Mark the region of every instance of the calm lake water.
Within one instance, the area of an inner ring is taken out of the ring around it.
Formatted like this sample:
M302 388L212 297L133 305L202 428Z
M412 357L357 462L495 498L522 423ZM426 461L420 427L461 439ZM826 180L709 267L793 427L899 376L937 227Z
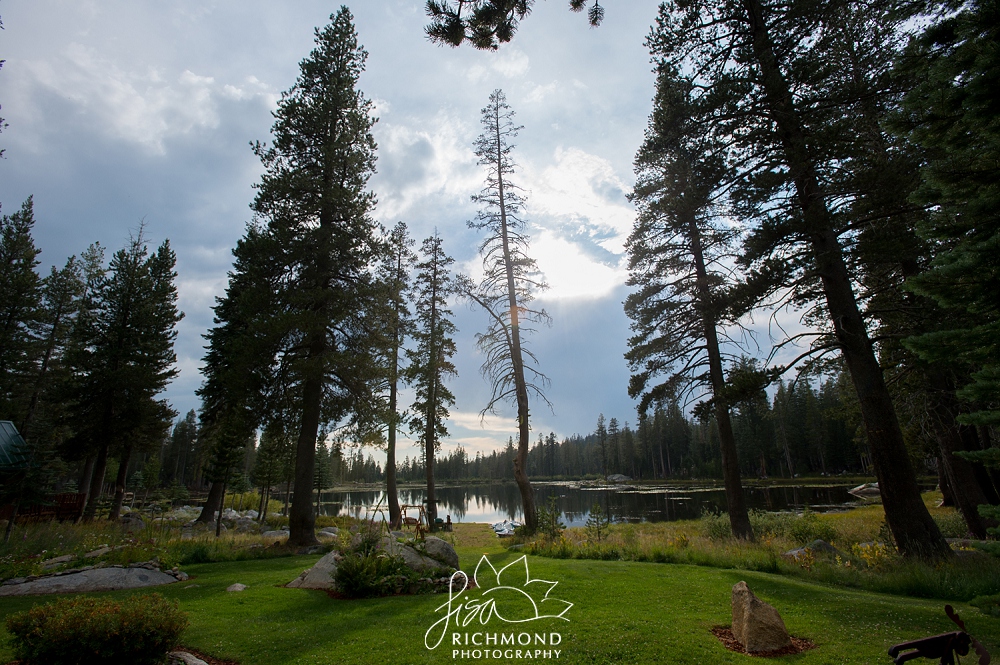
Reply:
M696 519L705 511L726 511L724 488L716 485L693 486L647 485L617 488L581 486L577 483L538 483L535 487L537 505L547 505L550 496L555 496L566 526L583 526L595 502L615 521L650 522ZM493 523L505 519L520 520L522 515L520 496L515 483L436 487L439 517L450 515L453 521ZM862 503L847 492L854 485L799 485L799 486L744 487L749 507L769 511L802 510L806 507L818 512L842 509ZM321 514L363 517L372 512L379 503L386 509L385 491L359 489L347 491L330 491L322 493ZM420 505L426 498L426 490L405 488L398 493L401 504Z

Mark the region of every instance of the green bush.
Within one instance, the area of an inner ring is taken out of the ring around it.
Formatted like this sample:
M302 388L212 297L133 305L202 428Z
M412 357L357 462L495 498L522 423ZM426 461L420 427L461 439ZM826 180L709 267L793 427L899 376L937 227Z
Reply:
M418 581L413 571L406 567L401 558L382 554L365 554L356 552L347 555L339 562L336 573L337 590L349 598L366 598L386 595L408 591L411 584Z
M822 522L815 513L806 509L802 514L792 521L789 532L790 537L798 543L805 545L816 539L821 539L828 542L836 539L837 536L836 531L832 525Z
M731 538L732 534L731 527L727 513L714 513L705 511L700 519L702 533L709 538L713 540L722 540Z
M110 662L137 665L152 665L166 661L166 653L177 645L180 635L188 623L186 616L178 609L176 601L171 602L156 593L150 595L134 596L122 600L83 598L64 599L9 616L6 623L17 656L24 665L85 665Z
M1000 594L988 596L979 596L970 601L970 604L976 607L989 616L1000 617Z
M965 538L968 534L968 526L962 514L957 511L950 511L943 514L936 514L933 518L941 531L943 536L947 538Z

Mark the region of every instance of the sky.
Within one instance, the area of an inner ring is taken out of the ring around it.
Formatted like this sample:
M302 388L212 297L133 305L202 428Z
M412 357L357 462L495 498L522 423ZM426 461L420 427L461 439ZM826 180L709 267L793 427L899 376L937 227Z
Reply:
M113 253L143 223L152 247L168 237L177 255L179 306L184 313L176 341L179 372L165 396L180 414L196 407L205 332L212 324L212 304L224 293L234 245L251 217L249 206L262 169L248 144L268 140L277 98L295 82L299 63L312 48L315 27L325 25L339 5L305 0L283 3L245 0L0 0L4 29L0 34L0 113L10 125L0 135L0 203L9 215L33 194L36 219L34 234L44 272L98 240ZM532 405L533 436L554 431L560 438L593 430L599 412L635 424L635 403L627 396L628 368L623 358L630 326L621 306L627 294L625 244L635 213L626 196L634 182L632 163L650 113L654 79L644 43L659 3L647 0L610 3L602 27L590 28L584 15L569 12L565 0L539 0L511 43L495 53L433 45L424 36L423 0L367 0L350 4L359 38L370 55L358 86L377 107L378 172L369 182L379 201L373 216L388 227L403 219L417 242L438 230L458 272L476 272L479 234L465 225L477 212L469 198L482 187L485 173L473 154L481 110L493 89L502 88L522 127L514 155L519 167L514 181L526 190L531 251L551 287L536 300L553 318L528 341L550 383L546 393L553 406ZM455 304L458 377L449 384L456 397L444 452L460 444L471 454L492 449L516 434L513 407L481 421L479 412L489 398L473 336L487 325L483 313ZM403 446L398 457L416 452Z

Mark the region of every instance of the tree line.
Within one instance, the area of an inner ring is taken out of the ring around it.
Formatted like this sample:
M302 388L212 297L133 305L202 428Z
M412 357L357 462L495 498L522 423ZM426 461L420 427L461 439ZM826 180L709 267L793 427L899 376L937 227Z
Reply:
M175 325L184 315L178 311L174 252L166 239L153 251L142 226L106 261L104 248L97 242L43 276L38 272L40 250L35 246L32 233L35 222L33 199L29 197L15 214L0 216L0 281L5 296L0 300L0 420L10 420L19 430L22 442L5 451L7 457L0 472L4 503L13 503L15 519L19 506L40 502L54 486L64 485L72 473L72 486L87 497L81 517L93 518L104 483L110 482L113 494L111 516L116 519L122 507L129 463L137 455L158 450L177 413L159 395L176 374L174 349Z

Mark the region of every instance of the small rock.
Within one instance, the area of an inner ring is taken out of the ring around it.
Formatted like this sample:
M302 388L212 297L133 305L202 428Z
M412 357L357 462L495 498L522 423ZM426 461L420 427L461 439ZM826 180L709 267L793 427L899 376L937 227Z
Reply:
M267 539L284 538L288 537L289 533L285 531L267 531L260 535Z
M334 536L339 535L339 528L334 526L329 526L321 529L319 533L326 533Z
M84 554L84 558L96 558L108 553L112 551L110 547L105 546Z
M44 569L51 569L68 562L74 560L77 556L70 554L52 558L42 562L41 565Z
M120 518L119 522L123 529L131 533L145 529L145 524L141 518L138 515L129 513Z
M174 572L171 574L179 581L186 581L191 578L187 573L180 571Z
M226 592L241 592L248 588L247 586L241 583L235 583L226 588Z
M173 651L168 654L168 656L172 661L172 665L175 663L185 665L208 665L207 662L187 652L181 651Z
M842 552L832 545L821 539L817 539L805 546L815 553L820 553L820 552L836 556L837 555L843 556Z
M732 631L734 636L743 646L748 653L757 653L778 650L791 644L790 638L782 619L774 607L756 597L748 587L744 580L733 586L732 593Z

